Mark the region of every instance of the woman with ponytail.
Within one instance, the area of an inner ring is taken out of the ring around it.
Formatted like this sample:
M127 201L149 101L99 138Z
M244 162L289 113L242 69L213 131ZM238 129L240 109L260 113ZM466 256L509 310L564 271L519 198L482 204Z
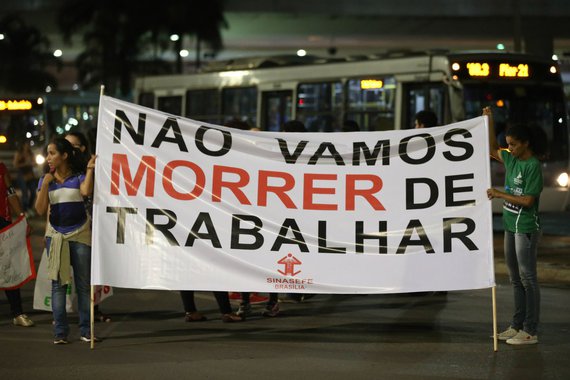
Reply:
M540 308L540 293L537 278L537 249L542 230L538 212L540 196L543 188L543 181L540 158L544 157L546 150L546 136L540 128L520 125L510 127L506 132L507 150L500 149L496 140L490 107L486 107L482 114L489 117L489 139L491 156L505 165L505 190L501 191L493 188L487 190L488 199L499 198L503 200L504 249L511 285L513 285L515 310L510 326L498 336L498 340L505 340L507 344L517 345L534 344L538 343L538 328Z
M79 149L74 149L70 142L63 138L56 138L48 145L47 160L50 170L39 180L36 209L40 215L49 214L46 232L46 246L48 254L48 276L52 281L52 307L54 319L54 344L64 344L68 343L69 327L65 305L66 301L67 286L71 283L71 267L73 267L73 273L77 294L81 341L90 342L90 283L91 261L91 234L90 221L84 206L83 198L91 195L93 191L95 156L91 157L86 165L86 172L84 173L85 164Z

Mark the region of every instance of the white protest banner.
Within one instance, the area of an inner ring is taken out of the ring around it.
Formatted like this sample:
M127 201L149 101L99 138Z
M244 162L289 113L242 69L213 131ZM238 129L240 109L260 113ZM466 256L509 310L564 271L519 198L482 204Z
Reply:
M36 273L33 258L31 244L26 232L27 232L28 225L24 216L20 216L14 223L0 230L0 290L7 290L19 288L36 277Z
M491 186L486 118L481 117L446 126L427 129L349 133L281 133L242 131L191 120L102 96L98 123L96 181L94 205L92 283L129 288L328 293L386 293L487 288L494 285L491 206L485 191Z

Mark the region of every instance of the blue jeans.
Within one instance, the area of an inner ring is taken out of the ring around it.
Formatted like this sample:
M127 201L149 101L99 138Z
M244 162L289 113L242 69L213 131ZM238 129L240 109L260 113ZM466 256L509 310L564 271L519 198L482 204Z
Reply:
M540 292L537 279L537 246L541 235L541 231L537 231L532 233L516 233L505 231L504 247L506 263L508 268L510 279L514 292L514 302L515 310L511 324L512 327L518 330L522 329L532 335L536 335L538 328L540 309Z
M90 283L91 261L91 247L87 245L77 242L69 242L70 254L70 260L72 265L77 296L80 332L81 336L90 336ZM52 310L55 323L54 328L54 335L58 338L67 338L69 331L69 327L66 309L66 303L67 285L61 285L59 280L52 282ZM47 252L49 256L49 250L51 239L46 237Z

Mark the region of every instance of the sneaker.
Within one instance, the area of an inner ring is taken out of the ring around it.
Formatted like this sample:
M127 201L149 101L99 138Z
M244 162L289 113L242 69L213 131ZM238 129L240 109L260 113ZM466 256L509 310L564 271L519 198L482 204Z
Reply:
M524 331L525 330L520 330L515 336L511 338L506 341L507 344L516 345L524 345L537 344L538 340L537 335L531 335Z
M111 322L111 319L109 315L105 314L99 310L96 310L95 313L94 318L95 316L95 321L109 323Z
M228 313L222 315L222 320L224 323L228 323L241 322L245 320L245 316L241 316L236 314L237 313Z
M91 337L90 335L88 336L82 336L80 337L80 341L85 342L91 342ZM101 342L101 341L102 340L97 337L93 337L93 341L96 343Z
M241 303L236 314L241 317L245 317L251 314L252 313L252 309L251 304L245 303Z
M207 317L196 311L197 312L186 312L185 315L185 322L198 322L207 321Z
M13 324L17 326L28 327L34 326L34 324L32 320L25 314L21 314L13 319Z
M279 305L280 304L276 303L272 305L270 304L268 304L262 314L263 317L276 317L279 313Z
M509 327L509 328L502 332L498 334L497 339L503 341L505 341L516 336L519 331L510 326Z
M54 345L63 345L68 344L68 342L67 338L63 337L56 337L54 340Z
M252 293L250 296L250 304L257 304L266 303L269 299L270 298L266 296L262 296L257 293Z

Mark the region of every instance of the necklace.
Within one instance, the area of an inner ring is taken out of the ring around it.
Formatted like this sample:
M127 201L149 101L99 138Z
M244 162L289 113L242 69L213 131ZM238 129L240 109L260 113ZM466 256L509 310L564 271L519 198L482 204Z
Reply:
M72 173L73 172L69 171L64 174L66 175L61 175L57 172L56 171L55 176L59 183L60 182L64 182L66 178L68 178Z

